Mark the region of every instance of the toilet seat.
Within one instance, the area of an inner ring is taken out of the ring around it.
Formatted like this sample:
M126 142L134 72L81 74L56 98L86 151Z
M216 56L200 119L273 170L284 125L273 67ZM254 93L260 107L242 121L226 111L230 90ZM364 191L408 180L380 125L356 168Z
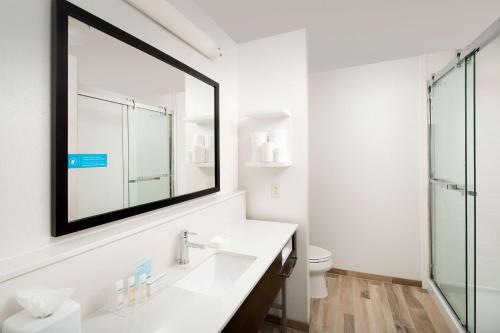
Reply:
M310 297L314 299L319 299L324 298L328 296L328 291L326 281L326 273L333 267L332 260L332 253L327 250L313 245L309 245L308 250L308 260L309 282Z
M325 249L316 246L310 245L309 244L308 262L311 263L319 263L328 262L331 258L332 255L331 252Z

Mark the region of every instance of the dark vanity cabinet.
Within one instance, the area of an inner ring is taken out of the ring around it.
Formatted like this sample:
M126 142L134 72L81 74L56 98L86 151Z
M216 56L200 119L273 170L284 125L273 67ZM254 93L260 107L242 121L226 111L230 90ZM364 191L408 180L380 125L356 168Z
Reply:
M292 250L287 259L283 262L282 252L279 253L265 273L237 311L225 327L222 332L227 333L253 333L258 332L270 309L277 306L282 311L283 325L286 326L286 280L292 273L297 260L296 247L296 235L292 235ZM281 305L275 305L274 303L281 289L282 291L282 301Z

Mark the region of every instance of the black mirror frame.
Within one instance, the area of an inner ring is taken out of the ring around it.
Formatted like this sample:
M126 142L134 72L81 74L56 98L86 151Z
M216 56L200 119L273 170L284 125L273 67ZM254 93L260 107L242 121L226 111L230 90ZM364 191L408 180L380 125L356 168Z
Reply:
M220 191L220 170L219 105L219 84L201 73L154 47L92 14L65 0L53 0L52 37L52 95L51 146L51 233L53 238L154 210L211 194ZM69 222L68 217L68 20L70 16L97 29L186 73L201 80L214 88L214 96L215 186L211 188L145 204L84 218Z

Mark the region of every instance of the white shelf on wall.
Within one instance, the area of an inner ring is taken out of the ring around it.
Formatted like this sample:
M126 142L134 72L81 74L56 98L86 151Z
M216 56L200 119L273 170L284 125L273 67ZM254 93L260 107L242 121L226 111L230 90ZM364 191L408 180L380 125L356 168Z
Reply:
M189 163L190 166L198 167L203 168L214 168L215 166L215 164L213 163Z
M209 115L205 115L188 117L184 118L184 122L188 123L192 123L202 125L206 125L213 124L214 120L214 115L210 114Z
M291 166L293 164L290 162L273 162L269 163L257 162L247 162L245 163L246 167L261 168L286 168Z
M286 109L265 109L261 110L254 110L245 112L245 116L247 117L254 118L286 118L291 116L290 112Z

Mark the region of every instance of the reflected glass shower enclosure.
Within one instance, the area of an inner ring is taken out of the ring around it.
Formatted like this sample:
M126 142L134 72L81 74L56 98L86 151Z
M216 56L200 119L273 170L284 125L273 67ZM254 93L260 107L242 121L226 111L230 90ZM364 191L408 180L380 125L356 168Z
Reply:
M80 91L77 96L75 115L70 118L69 128L71 133L70 148L72 152L106 152L106 167L69 169L68 176L69 185L68 210L70 221L159 200L170 198L174 195L173 162L173 110L168 110L164 107L156 107L107 95Z

